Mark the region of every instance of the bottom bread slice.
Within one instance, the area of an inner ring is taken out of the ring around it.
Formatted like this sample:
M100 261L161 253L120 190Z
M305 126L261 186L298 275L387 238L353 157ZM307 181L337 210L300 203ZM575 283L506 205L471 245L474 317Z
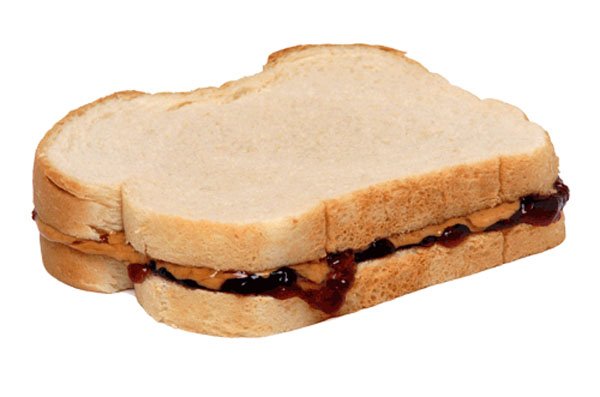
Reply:
M343 306L334 316L351 313L429 286L472 274L529 255L541 252L561 243L565 238L564 216L558 221L548 226L538 227L522 224L502 231L473 234L457 247L447 248L437 244L431 247L402 250L382 258L360 263L357 269L355 281L347 296ZM287 331L319 322L332 316L311 307L298 297L282 300L266 296L248 296L197 289L190 289L151 274L144 282L135 285L136 296L143 308L154 318L169 325L191 331L220 336L263 336ZM41 237L42 258L47 271L61 281L78 288L102 292L113 292L134 287L127 275L126 264L105 256L82 253L65 245L49 241Z

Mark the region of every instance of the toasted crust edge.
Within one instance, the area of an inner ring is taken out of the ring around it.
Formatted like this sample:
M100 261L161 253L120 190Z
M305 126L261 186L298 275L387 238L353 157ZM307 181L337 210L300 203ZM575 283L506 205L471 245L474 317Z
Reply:
M454 248L445 248L439 245L431 247L402 251L387 257L359 264L355 282L347 297L345 304L337 315L348 314L423 288L482 271L519 258L541 252L560 244L565 238L564 216L559 221L546 227L519 225L501 232L494 232L471 235L465 242ZM188 289L155 276L150 276L142 283L135 285L136 297L144 309L158 321L190 331L219 336L242 336L247 337L264 336L291 330L320 322L331 317L310 307L299 298L280 300L265 296L248 296ZM80 288L108 292L131 287L124 264L103 256L83 254L61 244L49 242L41 238L43 262L51 275L68 284Z

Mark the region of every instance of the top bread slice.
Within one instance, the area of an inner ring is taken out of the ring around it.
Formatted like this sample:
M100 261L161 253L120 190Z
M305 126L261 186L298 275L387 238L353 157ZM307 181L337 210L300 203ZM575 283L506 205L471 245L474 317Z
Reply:
M496 100L481 100L432 73L399 51L383 47L360 45L297 46L272 54L261 73L222 85L183 93L147 94L133 91L116 93L71 112L48 132L37 149L34 168L34 202L39 219L64 233L83 239L100 240L105 233L123 232L134 249L150 257L184 265L209 267L221 270L261 271L322 258L329 252L363 248L375 239L421 228L534 193L549 193L558 174L558 162L547 133L514 107Z

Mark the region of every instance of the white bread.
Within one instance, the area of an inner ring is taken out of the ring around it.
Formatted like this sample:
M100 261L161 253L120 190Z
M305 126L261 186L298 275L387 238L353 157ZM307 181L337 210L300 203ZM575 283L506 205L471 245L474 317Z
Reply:
M461 277L553 247L564 239L564 218L543 228L522 224L501 231L483 232L487 223L453 249L436 244L428 248L411 248L357 264L356 278L340 310L331 315L314 308L298 297L284 299L186 288L153 274L134 286L128 277L126 265L156 259L204 272L221 271L265 272L286 266L321 260L328 254L350 249L361 250L377 239L422 234L459 220L513 206L521 196L551 193L558 174L558 161L547 133L516 108L495 100L482 100L454 86L394 49L353 44L349 46L299 46L272 54L262 73L220 86L183 93L146 94L132 91L117 93L73 111L53 127L38 146L34 166L34 198L44 264L49 273L68 284L93 291L113 292L134 287L139 303L157 320L192 331L225 336L259 336L286 331L358 310L434 284Z
M545 227L536 227L524 224L499 232L492 232L470 235L465 242L454 248L447 248L437 245L427 248L415 248L398 252L390 256L359 264L354 285L349 291L345 304L337 315L350 313L394 298L425 287L468 275L554 247L563 241L565 234L563 217L557 222ZM137 299L147 312L157 320L173 326L196 332L222 336L262 336L287 331L319 322L332 316L312 308L299 298L280 300L266 296L240 296L233 294L189 289L156 276L150 276L143 283L134 285ZM132 287L124 264L106 256L85 254L59 243L51 242L41 237L42 258L48 271L61 281L79 288L108 292Z
M201 89L187 93L146 94L135 92L117 93L72 112L50 130L37 149L34 167L34 203L41 220L70 236L98 240L102 234L122 231L136 250L151 257L189 266L204 266L224 270L259 271L324 257L327 252L362 248L377 238L414 230L533 193L548 193L558 173L557 159L547 134L512 106L493 100L481 100L449 83L398 52L381 46L299 46L272 55L262 73L214 88Z

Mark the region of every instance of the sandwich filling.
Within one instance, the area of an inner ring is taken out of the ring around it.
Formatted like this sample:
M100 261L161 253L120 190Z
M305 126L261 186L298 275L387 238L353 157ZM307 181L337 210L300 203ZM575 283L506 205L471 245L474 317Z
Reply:
M344 303L346 294L353 284L357 266L361 262L384 257L398 251L412 248L427 247L437 244L450 248L457 246L470 234L500 231L522 223L538 226L547 226L560 219L562 210L569 198L569 188L558 178L554 185L555 192L549 195L528 195L515 202L505 203L493 208L479 211L464 217L453 218L439 225L429 226L414 232L398 234L376 240L362 249L331 253L325 258L306 263L284 266L272 271L253 273L241 271L223 271L202 267L184 266L152 259L136 251L127 242L123 232L103 235L99 241L81 240L64 234L43 222L33 214L41 233L46 239L64 244L84 253L106 255L128 264L128 274L132 282L141 284L148 275L152 274L191 289L202 289L244 295L265 295L280 299L295 297L301 298L314 308L330 314L337 312Z

